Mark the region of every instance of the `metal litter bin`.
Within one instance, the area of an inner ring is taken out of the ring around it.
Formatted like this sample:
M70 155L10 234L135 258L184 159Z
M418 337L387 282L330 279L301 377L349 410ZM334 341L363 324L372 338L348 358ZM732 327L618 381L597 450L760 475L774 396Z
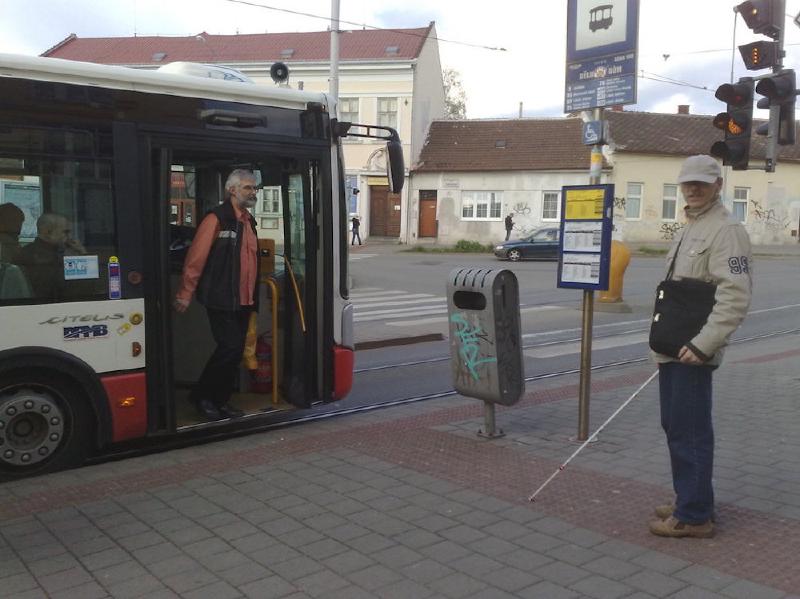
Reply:
M494 436L494 403L511 406L519 400L524 390L524 380L520 323L519 292L517 278L512 271L505 269L484 269L463 267L454 269L448 276L447 289L452 379L458 393L486 401L487 435Z

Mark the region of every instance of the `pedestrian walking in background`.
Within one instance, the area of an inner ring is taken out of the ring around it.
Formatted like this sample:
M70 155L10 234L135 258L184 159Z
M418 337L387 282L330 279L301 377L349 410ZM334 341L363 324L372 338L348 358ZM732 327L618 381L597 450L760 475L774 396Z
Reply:
M505 240L508 241L510 237L511 232L513 228L513 213L509 213L505 218L505 225L506 235Z
M712 374L722 361L723 349L746 315L751 299L751 245L746 229L723 207L720 197L722 182L720 165L713 157L701 155L687 158L682 165L678 180L685 202L686 223L668 254L668 279L695 279L716 285L713 307L699 334L683 343L675 356L651 353L659 368L660 412L670 456L675 502L655 508L659 519L650 523L650 533L667 537L711 537L714 531L714 496L712 484L714 437L712 422Z
M358 244L362 246L362 241L360 235L360 220L358 215L354 215L351 220L352 232L351 245L354 245L356 239L358 239Z

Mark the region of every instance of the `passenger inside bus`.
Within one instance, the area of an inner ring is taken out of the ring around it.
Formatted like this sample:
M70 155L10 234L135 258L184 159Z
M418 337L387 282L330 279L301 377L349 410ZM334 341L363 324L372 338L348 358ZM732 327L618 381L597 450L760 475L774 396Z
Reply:
M14 263L20 249L19 237L21 232L25 216L23 211L12 202L0 204L0 261L7 263Z
M26 278L19 267L13 264L18 255L21 248L19 238L24 220L24 213L14 203L8 203L0 204L0 300L9 300L29 298L31 294Z
M33 292L37 298L59 299L64 296L64 256L84 255L86 251L82 244L71 236L71 227L66 217L55 213L43 213L37 221L37 236L34 241L19 250L15 262L23 268Z

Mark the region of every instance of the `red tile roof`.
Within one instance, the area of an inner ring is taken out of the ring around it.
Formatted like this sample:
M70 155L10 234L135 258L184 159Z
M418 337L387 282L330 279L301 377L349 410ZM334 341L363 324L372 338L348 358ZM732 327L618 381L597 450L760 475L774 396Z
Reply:
M414 171L419 172L460 171L547 170L582 169L589 170L590 148L581 144L581 122L579 118L551 119L468 120L452 121L435 121L431 124L429 135Z
M328 61L330 56L330 35L328 31L315 32L277 33L234 35L211 35L204 32L195 36L181 37L152 36L105 38L80 38L72 34L42 54L42 56L105 64L130 65L158 65L176 61L186 61L216 63L269 62L282 61L287 63ZM377 60L384 61L405 61L417 58L435 23L431 22L427 27L412 29L357 30L345 31L340 35L340 60L345 61ZM160 53L166 54L161 60L153 58ZM282 52L292 50L290 57Z
M417 172L530 170L588 170L590 149L581 143L581 119L574 117L567 118L443 121L433 121L427 141L413 170ZM713 127L711 115L668 114L625 111L606 111L605 117L610 123L610 134L615 152L684 156L709 153L711 145L723 138L722 132ZM751 165L765 157L765 138L754 135L751 146ZM779 147L779 161L800 162L800 145Z

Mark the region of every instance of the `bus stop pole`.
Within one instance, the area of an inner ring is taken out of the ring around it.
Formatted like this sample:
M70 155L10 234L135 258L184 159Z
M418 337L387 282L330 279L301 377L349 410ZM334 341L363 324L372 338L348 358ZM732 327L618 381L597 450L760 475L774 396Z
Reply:
M339 0L332 0L331 11L330 51L330 71L329 92L334 101L338 102L339 88L339 69L340 47L340 24L339 20L340 10L340 4Z
M582 326L579 395L579 416L577 441L582 442L588 440L590 405L591 363L594 291L586 288L583 292L582 317ZM592 146L590 164L589 181L590 185L600 184L602 168L602 139L601 142ZM593 120L603 122L603 107L594 108Z

